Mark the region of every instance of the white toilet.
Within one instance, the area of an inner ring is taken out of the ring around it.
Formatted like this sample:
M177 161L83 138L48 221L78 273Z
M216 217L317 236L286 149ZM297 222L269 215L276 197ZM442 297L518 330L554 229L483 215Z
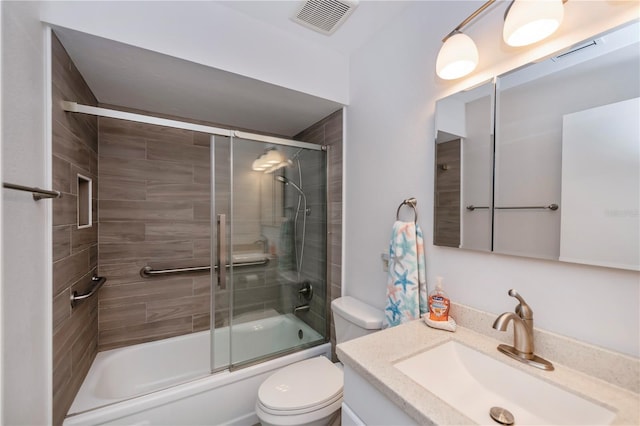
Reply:
M335 365L323 355L290 365L278 371L265 380L259 389L256 405L256 413L263 426L292 426L296 425L321 426L332 424L337 417L341 406L343 393L343 374L341 366ZM383 312L347 295L334 300L331 305L335 324L336 342L339 343L381 330L383 318Z

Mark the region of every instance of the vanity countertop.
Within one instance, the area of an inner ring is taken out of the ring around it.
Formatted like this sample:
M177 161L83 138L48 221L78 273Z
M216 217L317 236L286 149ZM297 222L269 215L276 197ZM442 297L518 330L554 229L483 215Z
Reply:
M544 371L516 361L499 352L496 348L500 342L488 336L459 326L455 333L429 328L421 319L394 327L337 345L337 354L341 361L365 379L389 399L401 408L419 424L474 424L471 420L457 410L440 399L394 367L394 364L450 340L458 341L498 360L599 404L615 412L616 416L613 424L619 425L640 424L640 395L631 391L565 366L550 358L555 368L553 372Z

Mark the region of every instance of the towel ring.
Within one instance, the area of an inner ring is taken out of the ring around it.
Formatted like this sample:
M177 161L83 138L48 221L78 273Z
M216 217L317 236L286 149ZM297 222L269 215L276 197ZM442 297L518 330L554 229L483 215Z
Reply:
M400 210L402 206L407 205L411 207L413 209L415 218L414 219L414 223L417 223L418 215L416 206L417 202L416 198L412 197L404 200L403 201L399 206L397 210L396 216L396 220L399 220L399 216Z

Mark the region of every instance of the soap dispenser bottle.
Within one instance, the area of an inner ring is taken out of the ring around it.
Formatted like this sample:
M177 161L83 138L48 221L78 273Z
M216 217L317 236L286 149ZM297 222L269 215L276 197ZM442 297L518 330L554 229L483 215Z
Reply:
M429 319L433 321L448 321L448 317L450 304L450 300L442 288L442 277L437 277L437 282L435 290L431 292L428 299L429 311Z

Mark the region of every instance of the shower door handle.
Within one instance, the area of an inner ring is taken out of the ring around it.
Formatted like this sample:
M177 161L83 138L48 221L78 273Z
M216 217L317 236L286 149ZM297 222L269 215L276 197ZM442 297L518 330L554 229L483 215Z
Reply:
M218 265L227 265L226 240L226 214L217 214L217 243ZM226 289L226 267L217 267L218 275L218 280L219 288L222 290Z

